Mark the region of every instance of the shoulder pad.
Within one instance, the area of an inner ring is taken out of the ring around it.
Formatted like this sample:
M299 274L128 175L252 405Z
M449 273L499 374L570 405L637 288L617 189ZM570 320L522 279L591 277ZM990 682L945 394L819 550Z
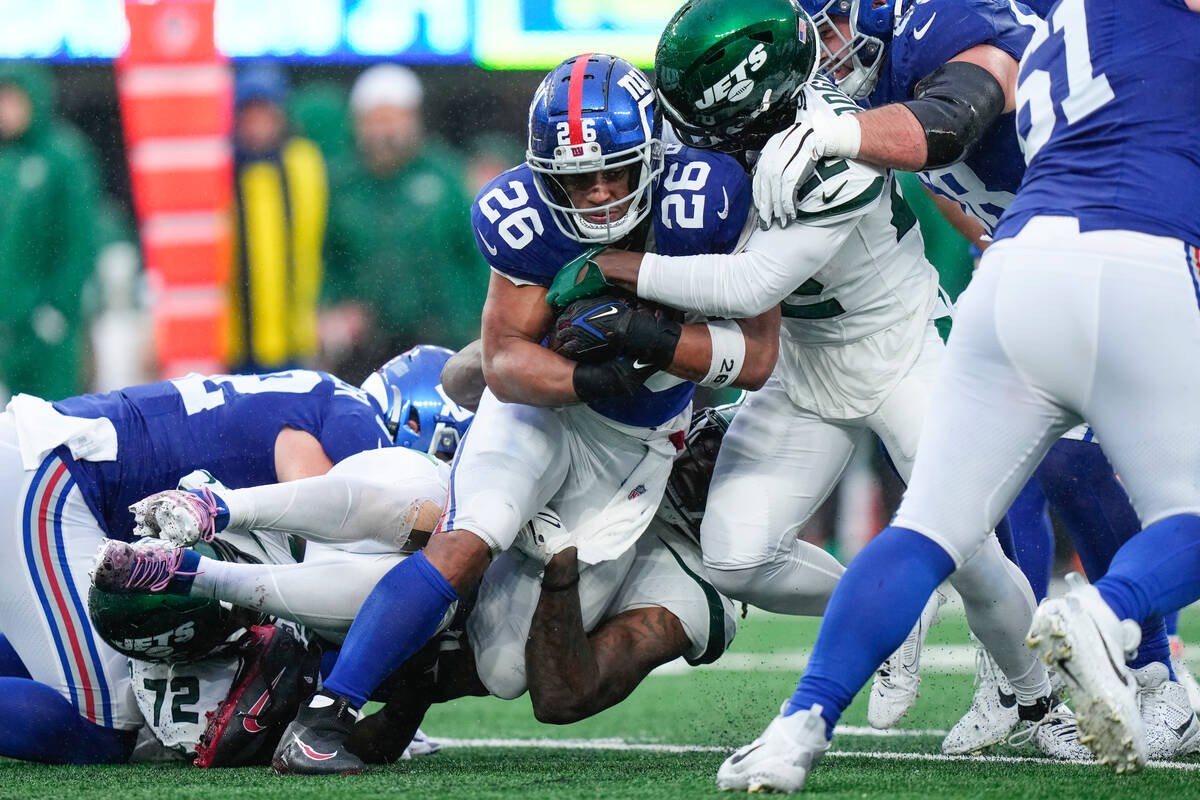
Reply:
M734 158L721 153L676 145L668 145L663 172L655 188L653 221L655 234L655 249L660 254L676 256L731 252L739 239L751 206L751 186L749 177Z
M536 190L531 172L527 166L521 165L503 173L482 188L471 207L472 228L478 249L491 268L505 275L548 287L559 269L582 252L585 246L562 235Z
M902 95L898 100L909 98L916 83L958 54L976 45L989 44L998 47L1019 61L1039 19L1008 0L928 0L912 5L897 24L889 50L889 68L892 87Z

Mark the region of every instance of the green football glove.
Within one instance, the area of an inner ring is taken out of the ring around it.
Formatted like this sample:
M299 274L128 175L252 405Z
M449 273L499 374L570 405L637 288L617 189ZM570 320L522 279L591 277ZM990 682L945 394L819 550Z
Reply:
M607 281L592 258L605 249L608 245L594 245L558 271L546 295L546 302L557 311L580 299L591 297L611 291L612 287Z

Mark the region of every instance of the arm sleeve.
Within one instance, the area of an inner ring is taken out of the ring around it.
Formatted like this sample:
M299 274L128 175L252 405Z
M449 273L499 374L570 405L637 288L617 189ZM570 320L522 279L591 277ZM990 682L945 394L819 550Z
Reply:
M734 318L754 317L774 307L819 270L847 239L857 223L857 217L849 217L830 225L802 225L754 232L742 252L731 255L664 256L647 253L642 259L639 272L637 294L641 297L675 307L696 311L711 316Z
M433 479L406 480L404 485L384 484L350 475L327 475L256 487L220 492L230 512L229 527L298 535L312 541L334 544L373 540L401 550L407 541L420 507L425 501L441 505L445 497L445 485Z

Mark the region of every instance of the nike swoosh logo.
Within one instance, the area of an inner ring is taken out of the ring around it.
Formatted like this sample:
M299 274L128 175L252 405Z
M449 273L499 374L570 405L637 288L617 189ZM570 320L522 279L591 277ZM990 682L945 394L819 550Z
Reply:
M723 220L727 218L729 211L729 199L725 188L722 186L722 192L724 199L724 206L722 210L717 212L718 217Z
M281 669L268 688L255 702L243 718L243 726L246 731L250 733L258 733L264 729L257 721L257 716L265 706L270 696L271 692L275 687L283 675L287 667Z
M761 747L762 743L756 743L733 755L730 760L730 765L735 765L739 763L747 757L753 752Z
M618 313L618 308L614 306L609 306L603 313L595 314L590 318L594 319L598 319L613 315Z
M914 40L919 40L923 38L931 26L936 16L937 12L934 12L923 26L914 30L913 35Z
M477 229L477 233L481 242L482 242L488 251L494 256L498 254L498 249L490 244Z
M654 365L651 363L644 363L639 360L635 359L632 364L632 368L636 370L648 368Z
M844 181L831 193L822 191L822 201L827 204L829 203L840 194L841 190L847 185L848 181Z
M312 759L321 761L336 757L339 751L335 750L330 753L322 753L314 749L303 742L298 735L293 734L294 741L307 756Z
M1173 729L1174 731L1181 739L1185 737L1187 731L1192 725L1194 721L1198 718L1193 714L1181 725Z
M1009 694L998 690L999 701L1001 706L1005 708L1011 708L1015 706L1017 702L1016 694Z

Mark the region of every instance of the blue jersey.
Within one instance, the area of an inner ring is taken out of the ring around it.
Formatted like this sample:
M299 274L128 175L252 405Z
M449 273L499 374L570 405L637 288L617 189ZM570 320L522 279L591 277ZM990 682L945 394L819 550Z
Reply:
M60 413L76 417L109 419L116 429L118 444L116 461L75 461L64 446L56 450L77 482L88 505L110 538L129 540L134 522L127 506L154 492L175 488L178 480L195 469L206 469L232 489L277 482L274 442L284 426L311 433L335 463L357 452L392 444L379 410L365 393L328 374L303 369L262 375L193 375L104 394L73 397L53 404Z
M749 179L734 158L715 152L677 146L667 146L664 169L654 184L651 208L654 252L675 256L731 252L737 244L749 212L751 196ZM500 175L481 190L472 208L472 222L479 250L494 270L513 279L548 287L559 270L586 250L586 246L562 234L536 189L530 167L523 164ZM694 384L661 374L652 376L633 397L604 399L590 404L598 413L624 424L648 427L666 422L686 408L694 390Z
M867 102L872 106L911 100L916 83L958 54L980 44L992 45L1019 60L1040 20L1026 5L1010 0L917 0L897 22L877 88ZM1012 113L1002 114L962 161L949 167L919 172L920 180L931 190L954 201L991 232L1017 191L1025 168Z
M997 231L997 236L1014 236L1031 216L1040 214L1076 217L1082 231L1102 229L1129 230L1181 239L1193 245L1200 244L1200 14L1188 9L1183 0L1060 0L1036 34L1020 66L1018 81L1018 126L1029 165L1021 189Z

